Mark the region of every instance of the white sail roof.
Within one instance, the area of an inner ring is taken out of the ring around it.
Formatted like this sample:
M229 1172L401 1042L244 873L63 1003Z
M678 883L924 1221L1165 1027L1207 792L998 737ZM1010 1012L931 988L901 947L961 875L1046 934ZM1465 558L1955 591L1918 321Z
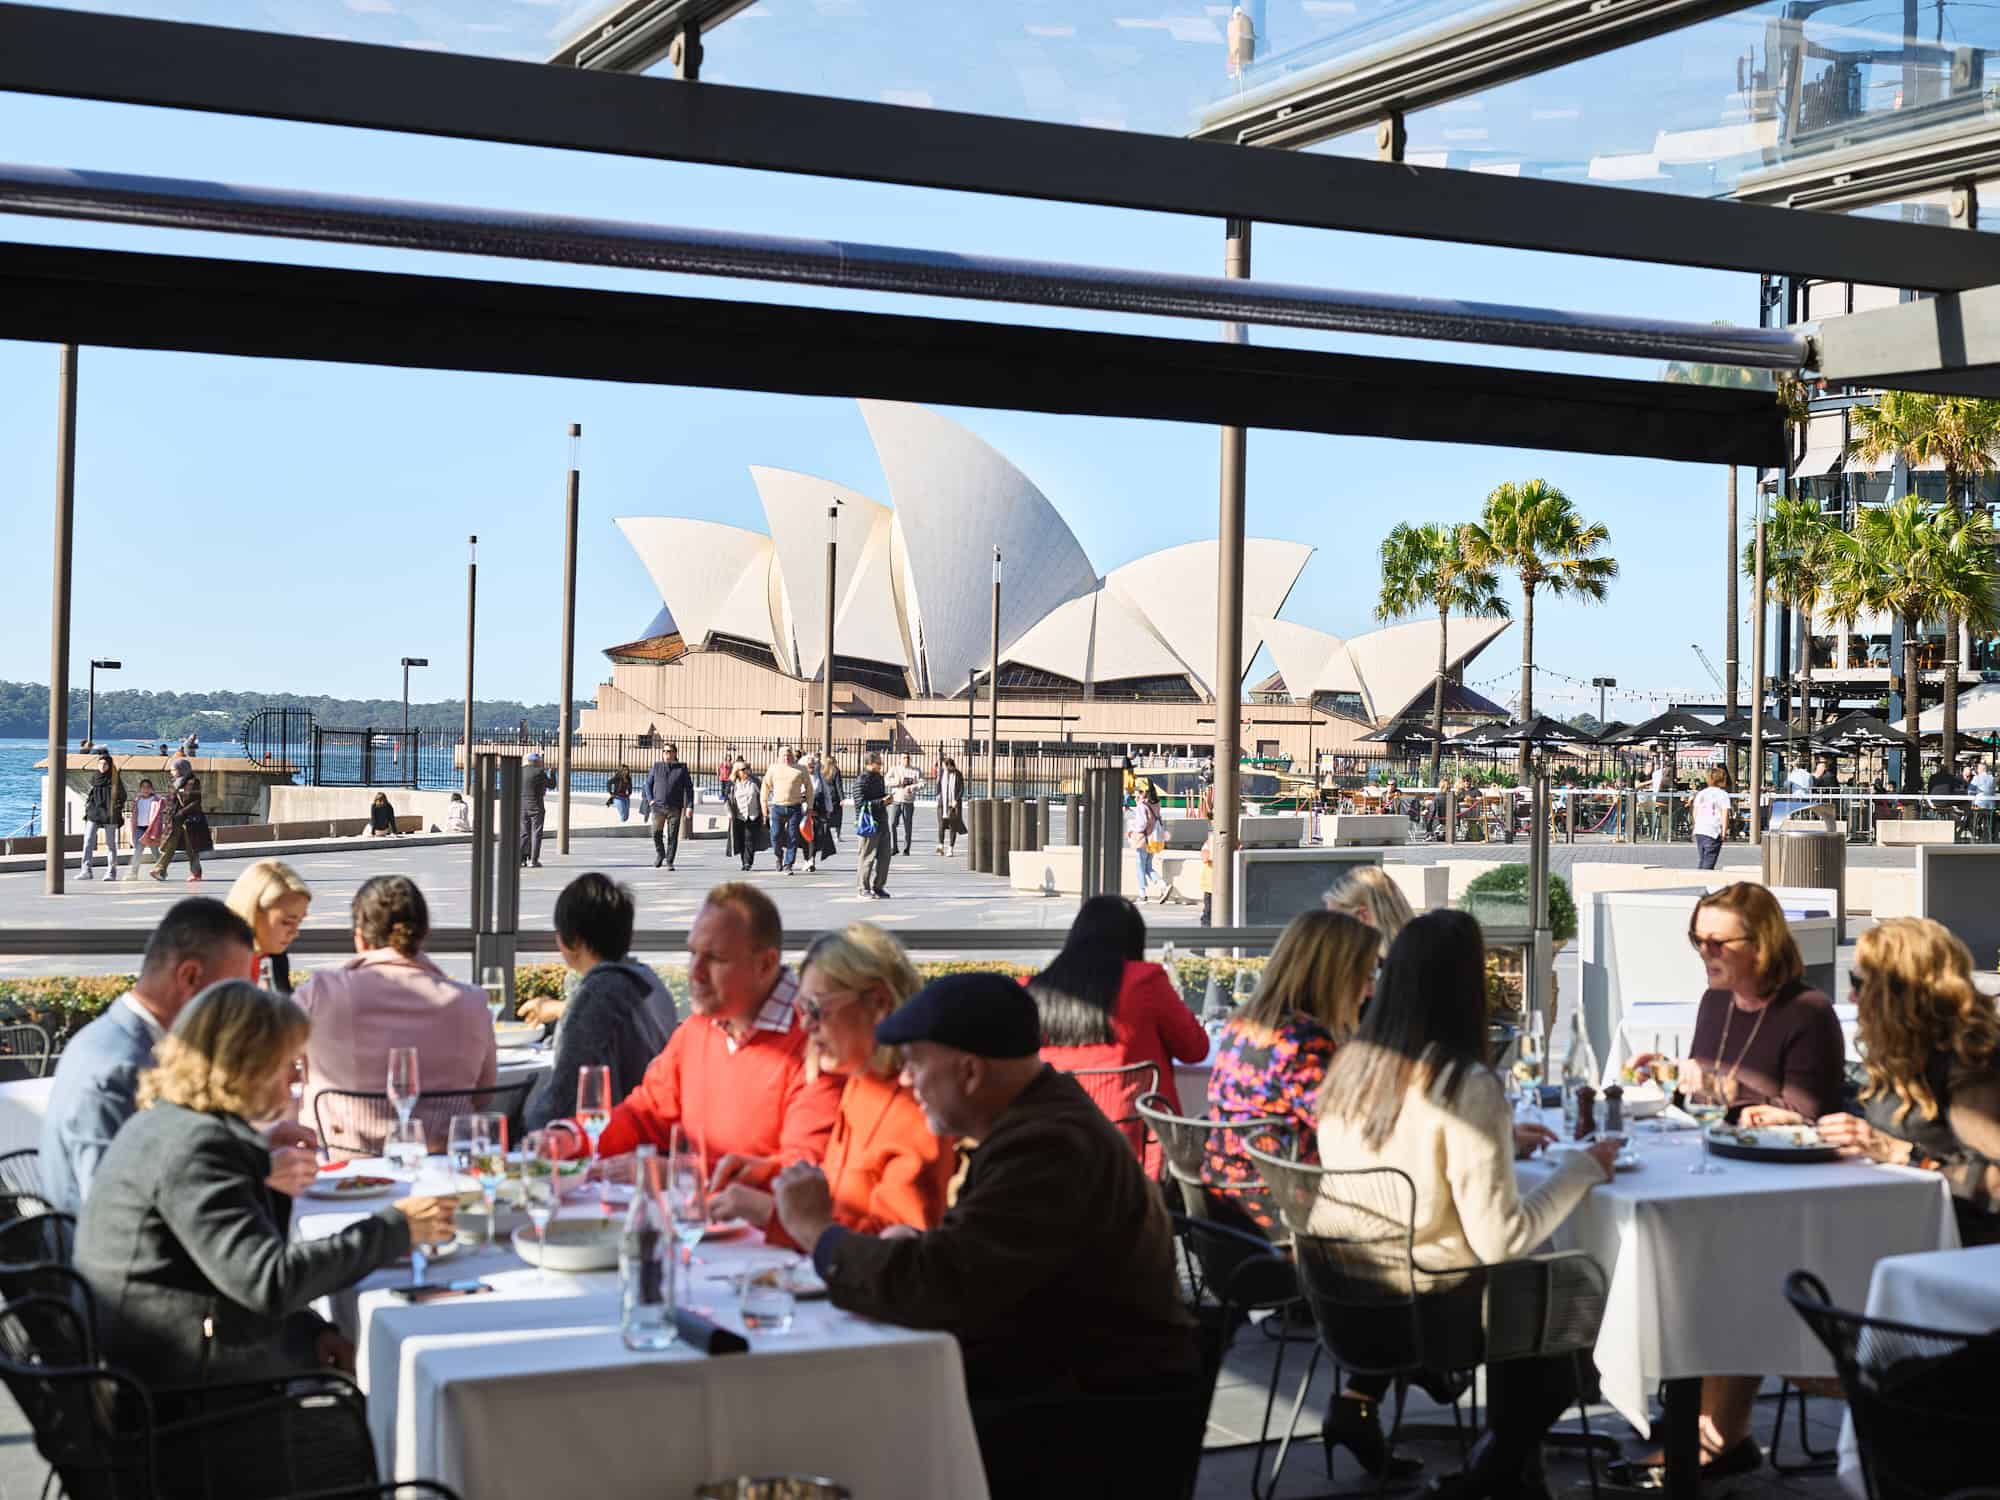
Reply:
M711 634L724 633L777 649L777 634L770 605L770 573L775 553L772 538L750 530L711 521L671 517L625 517L615 521L641 559L690 647L705 643Z
M1109 572L1105 586L1151 621L1159 637L1192 671L1203 691L1212 693L1217 652L1215 599L1218 562L1218 542L1212 540L1187 543L1148 554ZM1246 668L1264 639L1254 621L1276 615L1314 549L1306 544L1259 538L1246 539L1244 561L1244 627L1242 660ZM1206 610L1193 601L1209 600Z
M829 525L826 511L837 504L841 512L835 556L836 650L839 655L903 663L903 654L895 601L887 586L889 508L832 482L793 471L756 466L750 468L770 529L789 626L789 642L796 644L796 654L779 652L787 670L806 679L818 675L825 648L825 554ZM854 590L857 576L871 571L870 547L881 554L872 564L884 582L879 590Z
M1438 623L1434 617L1412 620L1350 639L1346 645L1359 676L1370 714L1378 720L1400 718L1418 695L1431 688L1436 676ZM1477 652L1508 627L1509 620L1454 617L1448 620L1446 670L1451 671Z

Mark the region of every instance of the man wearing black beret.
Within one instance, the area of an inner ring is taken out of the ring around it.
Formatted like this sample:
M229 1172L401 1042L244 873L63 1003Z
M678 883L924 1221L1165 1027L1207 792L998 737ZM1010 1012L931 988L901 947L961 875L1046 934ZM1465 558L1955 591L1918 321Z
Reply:
M1174 1389L1192 1379L1197 1363L1192 1320L1183 1304L1173 1264L1170 1221L1130 1144L1072 1078L1041 1063L1039 1014L1025 988L1004 975L974 972L934 980L876 1029L878 1043L904 1049L903 1075L936 1134L976 1142L956 1202L928 1234L901 1227L870 1236L835 1225L826 1180L816 1167L797 1163L775 1180L776 1211L795 1242L809 1251L837 1307L904 1326L950 1330L960 1342L982 1450L996 1497L1010 1492L1001 1475L1048 1461L993 1417L1029 1398L1130 1394Z

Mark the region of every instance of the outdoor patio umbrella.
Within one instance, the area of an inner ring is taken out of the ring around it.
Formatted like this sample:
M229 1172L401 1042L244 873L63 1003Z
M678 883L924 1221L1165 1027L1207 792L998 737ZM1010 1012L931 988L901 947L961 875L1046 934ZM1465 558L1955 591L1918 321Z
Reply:
M1428 726L1414 721L1398 720L1382 728L1358 737L1360 741L1381 743L1398 746L1418 744L1430 745L1436 738Z
M1624 743L1622 736L1630 727L1626 722L1614 721L1601 727L1596 737L1598 744L1605 746L1616 746Z
M1468 745L1590 745L1596 743L1593 736L1570 725L1543 715L1539 715L1527 720L1477 726L1456 738L1452 743Z
M1827 726L1814 737L1816 743L1828 748L1909 748L1917 742L1911 735L1864 711L1855 711Z
M1614 739L1606 739L1606 743L1634 745L1641 744L1716 743L1725 738L1717 725L1681 711L1674 711L1659 715L1626 729Z
M1751 738L1751 720L1746 715L1737 715L1723 720L1713 727L1725 742L1747 744ZM1794 725L1763 716L1761 728L1764 743L1785 742L1805 737Z
M1506 722L1497 720L1474 726L1450 738L1448 743L1469 748L1493 747L1508 743L1504 731L1510 727Z

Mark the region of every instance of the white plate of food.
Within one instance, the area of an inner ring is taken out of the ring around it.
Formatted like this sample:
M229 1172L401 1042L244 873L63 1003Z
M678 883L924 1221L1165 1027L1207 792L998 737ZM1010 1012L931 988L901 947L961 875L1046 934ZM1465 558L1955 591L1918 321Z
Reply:
M545 1245L539 1243L532 1225L515 1229L512 1238L516 1253L530 1265L543 1265L550 1271L581 1272L613 1268L617 1265L623 1233L623 1225L606 1219L575 1218L554 1220L548 1225Z
M316 1177L305 1189L307 1195L315 1198L345 1201L360 1201L379 1198L402 1191L407 1185L399 1178L361 1173L343 1173Z
M500 1021L494 1027L496 1046L501 1047L520 1047L531 1046L540 1040L543 1028L538 1024L515 1021Z

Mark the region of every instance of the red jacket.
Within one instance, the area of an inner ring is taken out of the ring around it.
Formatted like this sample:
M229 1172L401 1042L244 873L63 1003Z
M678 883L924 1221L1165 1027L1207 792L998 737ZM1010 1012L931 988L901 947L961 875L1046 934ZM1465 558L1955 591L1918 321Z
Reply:
M807 1082L804 1067L806 1038L793 1010L788 1030L752 1029L741 1043L733 1045L720 1024L699 1015L678 1026L633 1093L617 1106L598 1146L602 1155L617 1155L649 1142L665 1152L674 1124L711 1165L727 1153L774 1159L780 1167L802 1160L820 1162L839 1106L841 1080L830 1076Z
M1146 961L1126 961L1113 1017L1114 1042L1080 1047L1043 1047L1042 1059L1063 1072L1118 1067L1147 1061L1159 1069L1159 1089L1176 1115L1181 1112L1174 1075L1174 1062L1195 1063L1207 1058L1211 1040L1162 966ZM1078 1080L1112 1120L1128 1120L1136 1113L1130 1106L1146 1085L1088 1078ZM1158 1175L1158 1146L1148 1144L1143 1152L1149 1174ZM1145 1137L1142 1127L1126 1126L1136 1150Z
M923 1231L935 1229L945 1210L949 1185L958 1164L953 1141L935 1136L909 1089L867 1071L848 1077L840 1096L839 1112L823 1161L837 1223L861 1233L874 1233L898 1223ZM793 1245L774 1213L765 1232L773 1244Z

